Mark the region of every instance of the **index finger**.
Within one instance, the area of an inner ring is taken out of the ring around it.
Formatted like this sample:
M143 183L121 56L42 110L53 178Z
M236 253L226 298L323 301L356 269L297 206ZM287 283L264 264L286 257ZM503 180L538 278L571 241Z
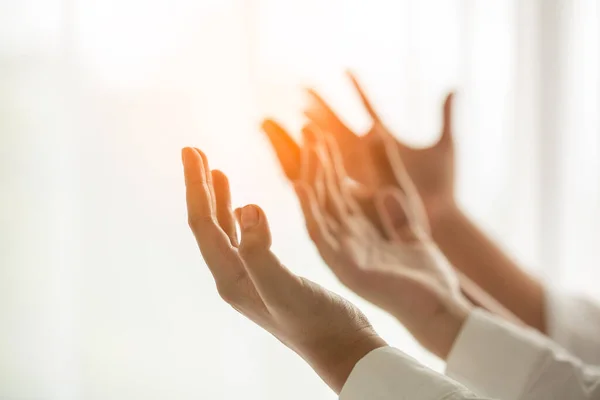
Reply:
M205 157L198 149L186 148L182 150L186 188L186 199L188 214L188 223L195 237L203 257L218 285L230 281L243 272L232 257L234 253L228 237L218 225L214 203L211 192L212 183L206 179L209 168Z
M182 150L182 158L184 166L184 172L186 188L186 200L190 225L195 225L197 221L209 221L214 218L215 213L211 191L210 183L207 178L207 173L204 159L198 150L187 147Z
M290 136L283 127L276 122L268 119L263 122L262 127L275 151L281 166L287 178L293 181L299 178L301 159L301 151L299 146Z

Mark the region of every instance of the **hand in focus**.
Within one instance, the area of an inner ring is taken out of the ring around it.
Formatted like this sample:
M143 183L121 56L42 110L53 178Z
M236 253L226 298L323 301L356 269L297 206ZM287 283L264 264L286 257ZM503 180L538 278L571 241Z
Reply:
M241 243L238 239L227 178L221 171L210 170L206 156L197 149L185 148L182 153L184 166L189 224L195 236L203 257L214 278L220 296L236 310L272 334L283 343L304 358L332 389L339 392L355 364L370 351L387 344L377 335L366 318L356 307L337 295L304 278L295 275L284 266L270 250L271 236L267 220L262 210L253 204L235 211L235 215L241 227Z
M442 358L446 357L472 307L461 294L459 282L450 265L420 226L413 209L409 206L407 197L403 187L390 187L378 190L374 195L374 207L380 215L387 239L374 226L354 200L345 183L348 179L341 156L334 141L327 137L322 136L306 145L301 180L296 182L295 187L301 202L309 234L324 260L343 284L367 300L386 310L399 319L424 346ZM390 152L390 157L385 159L398 164L393 167L400 172L402 167L395 147L386 145L385 138L377 144L377 151Z

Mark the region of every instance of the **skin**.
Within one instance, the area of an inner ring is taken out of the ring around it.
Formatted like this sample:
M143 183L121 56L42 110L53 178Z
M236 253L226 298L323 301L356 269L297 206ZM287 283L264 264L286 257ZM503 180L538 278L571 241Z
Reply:
M454 155L451 127L452 93L447 97L443 109L444 123L441 138L435 146L427 149L412 149L397 141L387 131L355 79L349 75L374 122L372 129L365 136L358 136L346 127L333 111L317 93L310 89L311 107L304 113L312 121L303 130L304 147L311 142L315 132L320 132L328 139L333 140L339 145L341 162L346 168L348 180L354 183L348 191L372 224L386 239L390 239L375 205L374 196L378 190L388 187L402 188L406 198L407 206L411 209L419 229L432 234L432 227L438 228L438 216L447 215L447 211L454 208L454 201L449 206L447 200L454 189L453 175ZM272 119L264 120L262 127L275 151L284 172L292 182L301 178L303 148L294 141L282 126ZM519 324L518 318L459 269L458 275L463 295L473 304ZM335 217L335 206L317 189L317 200L328 212L325 218ZM398 156L390 165L388 148L394 150ZM446 235L442 235L442 250L448 250L445 240ZM456 261L456 257L451 257L450 262Z
M416 191L422 202L433 238L446 257L470 282L464 281L463 288L468 294L475 286L474 298L476 302L480 294L487 292L490 296L482 300L482 306L513 321L521 321L545 333L545 303L543 287L539 281L528 274L470 219L456 202L455 177L455 146L452 130L452 118L453 92L447 95L443 108L443 123L441 137L434 145L424 148L413 148L396 139L377 114L355 77L349 74L351 81L373 121L372 129L362 137L357 135L346 127L322 98L315 91L310 91L311 105L305 113L308 118L339 143L344 162L349 168L349 175L371 191L376 190L386 184L386 170L378 158L374 158L369 150L373 141L378 135L390 137L392 144L397 150Z
M186 197L189 225L197 241L202 256L213 276L220 296L236 310L270 333L308 362L319 375L336 393L340 392L350 373L358 361L373 350L387 345L373 329L366 317L353 305L339 296L304 278L297 276L284 266L270 250L271 235L265 213L256 205L248 205L233 212L231 208L231 198L227 178L222 172L215 170L211 171L206 157L199 149L185 148L182 152L186 189ZM237 238L236 217L241 229L241 241Z
M341 282L367 300L389 312L404 324L419 342L439 357L446 359L452 346L472 308L471 304L462 296L458 280L452 268L425 232L419 226L414 213L402 188L389 188L376 192L373 207L380 215L386 237L371 223L344 184L348 179L335 141L317 140L308 144L300 181L295 182L295 189L301 204L309 234L324 260ZM323 189L329 208L319 204L317 193ZM324 173L317 173L320 168Z

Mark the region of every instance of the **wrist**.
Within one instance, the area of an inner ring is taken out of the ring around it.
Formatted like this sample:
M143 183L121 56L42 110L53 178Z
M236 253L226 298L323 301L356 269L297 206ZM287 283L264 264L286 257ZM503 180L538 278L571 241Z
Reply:
M461 297L461 299L452 305L444 321L440 326L440 332L438 356L443 360L447 360L449 354L470 314L475 307L466 300Z
M422 333L417 336L417 340L426 348L431 352L442 359L446 360L467 319L474 308L468 301L461 296L458 296L450 301L441 313L432 318L426 325Z
M315 345L308 353L307 359L313 368L321 377L335 392L339 394L353 369L358 362L369 353L378 348L387 346L387 344L372 328L368 328L347 337L342 338L338 337L334 338L327 344Z

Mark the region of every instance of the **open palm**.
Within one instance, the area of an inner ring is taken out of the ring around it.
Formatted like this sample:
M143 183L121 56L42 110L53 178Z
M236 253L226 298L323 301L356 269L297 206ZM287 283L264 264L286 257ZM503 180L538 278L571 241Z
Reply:
M371 129L363 136L358 135L346 126L327 103L314 90L308 90L311 100L309 108L305 111L305 115L325 132L335 138L338 143L349 176L361 184L369 194L384 186L397 184L392 173L373 148L373 144L378 142L382 135L394 137L378 115L354 76L350 74L350 78L373 122ZM452 136L452 115L453 93L448 93L443 108L443 122L441 138L434 145L424 148L414 148L394 138L393 140L406 169L423 203L425 209L430 219L435 218L440 210L453 202L454 194L454 146Z
M406 195L400 188L390 187L380 190L374 194L373 206L381 216L389 240L376 229L349 192L346 173L334 141L325 138L309 144L303 167L308 173L302 174L302 180L295 185L302 205L309 233L324 260L341 282L367 300L386 310L399 319L425 346L436 351L431 334L448 313L463 312L464 300L460 293L460 285L450 265L415 220L415 215L407 205ZM329 205L326 209L318 199L318 194L324 187ZM324 169L323 173L314 173L320 167ZM327 223L334 218L339 224ZM325 180L319 185L318 179Z
M392 187L402 191L406 208L412 211L415 227L425 232L431 232L430 225L454 205L454 142L452 136L452 114L453 94L449 94L444 102L442 135L436 144L426 148L413 148L396 139L384 125L354 77L349 75L365 107L373 120L373 127L363 136L357 135L344 124L328 104L313 90L308 91L313 101L305 113L311 122L303 130L304 142L301 148L280 124L270 119L264 121L263 128L288 179L295 181L307 174L302 171L303 154L313 135L309 132L319 130L326 139L335 141L338 146L340 162L347 172L346 180L352 182L346 192L352 197L368 221L385 237L389 239L384 219L375 206L374 196L380 189ZM459 273L462 292L473 304L504 316L510 314L492 297L464 275ZM329 221L340 218L331 196L324 196L315 186L317 201L323 207L328 226L336 226ZM402 213L398 218L406 217Z
M236 210L235 214L242 228L241 243L238 242L234 214L231 209L231 200L228 181L223 173L216 170L210 171L206 156L197 149L187 148L183 151L189 224L195 236L202 255L214 278L221 297L239 312L269 332L308 361L330 386L339 392L344 380L357 360L375 347L386 344L379 339L366 318L357 308L339 296L306 279L294 274L284 266L270 250L271 234L265 214L258 206L252 205ZM344 363L349 363L340 374L334 374Z

